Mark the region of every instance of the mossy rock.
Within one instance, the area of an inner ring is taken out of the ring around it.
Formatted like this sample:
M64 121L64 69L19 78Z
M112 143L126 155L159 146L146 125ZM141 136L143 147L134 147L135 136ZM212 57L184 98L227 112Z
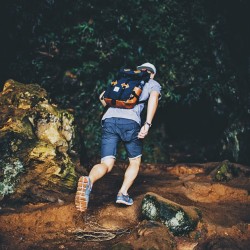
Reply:
M239 176L240 170L228 161L226 160L227 161L223 161L212 173L213 180L216 181L221 182L226 181L226 182L231 180L232 179Z
M201 218L201 212L197 208L193 207L183 206L166 199L156 194L150 192L145 195L142 204L142 216L144 219L156 221L160 222L169 228L170 231L175 235L183 235L187 234L195 229L198 223Z
M0 94L0 103L1 107L0 114L0 198L4 197L12 199L31 199L38 196L42 199L40 193L49 193L60 194L70 192L75 190L77 177L75 171L75 166L70 157L70 153L75 145L75 136L74 116L65 110L61 110L55 105L50 103L46 91L37 84L23 84L10 79L5 84L3 90Z

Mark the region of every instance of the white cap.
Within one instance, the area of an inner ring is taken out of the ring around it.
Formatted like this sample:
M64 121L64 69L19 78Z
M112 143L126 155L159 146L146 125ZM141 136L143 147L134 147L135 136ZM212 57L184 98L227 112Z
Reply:
M151 71L155 74L156 74L156 69L154 65L148 62L143 64L139 66L137 66L137 68L138 70L143 69L147 69Z

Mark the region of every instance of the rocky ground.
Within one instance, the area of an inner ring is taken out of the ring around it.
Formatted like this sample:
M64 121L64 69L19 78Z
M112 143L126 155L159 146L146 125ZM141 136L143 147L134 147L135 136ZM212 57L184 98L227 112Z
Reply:
M250 200L249 196L250 188L250 168L234 164L234 168L238 170L237 176L226 175L227 180L215 181L215 171L217 174L220 163L208 163L206 164L189 164L159 165L143 164L139 175L130 191L130 195L134 198L134 205L130 207L122 207L113 203L122 180L126 164L118 164L111 174L107 175L95 185L91 194L89 209L85 215L76 211L74 204L74 194L66 196L64 200L60 199L56 202L45 203L11 204L2 202L0 213L0 249L139 249L177 249L181 250L202 249L249 249L250 243ZM148 192L153 192L183 206L195 206L202 212L202 218L195 230L186 235L173 236L164 226L151 222L143 221L140 211L142 201L144 196Z

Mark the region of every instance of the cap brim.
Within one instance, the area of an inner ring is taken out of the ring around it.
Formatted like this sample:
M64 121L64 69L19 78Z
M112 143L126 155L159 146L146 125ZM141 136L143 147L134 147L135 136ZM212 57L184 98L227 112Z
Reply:
M137 66L138 71L139 70L144 69L146 69L152 72L153 73L155 73L153 69L151 67L145 66Z

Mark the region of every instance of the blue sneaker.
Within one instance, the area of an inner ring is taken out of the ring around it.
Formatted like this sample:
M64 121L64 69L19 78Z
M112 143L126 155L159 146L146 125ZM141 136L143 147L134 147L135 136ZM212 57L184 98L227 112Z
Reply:
M128 206L133 204L133 199L128 196L130 195L123 195L122 193L118 193L116 201L116 203L121 204L123 204L128 205Z
M75 202L76 208L78 211L83 212L87 210L91 188L92 188L90 178L87 176L81 176L78 181L78 185L76 194L75 198Z

